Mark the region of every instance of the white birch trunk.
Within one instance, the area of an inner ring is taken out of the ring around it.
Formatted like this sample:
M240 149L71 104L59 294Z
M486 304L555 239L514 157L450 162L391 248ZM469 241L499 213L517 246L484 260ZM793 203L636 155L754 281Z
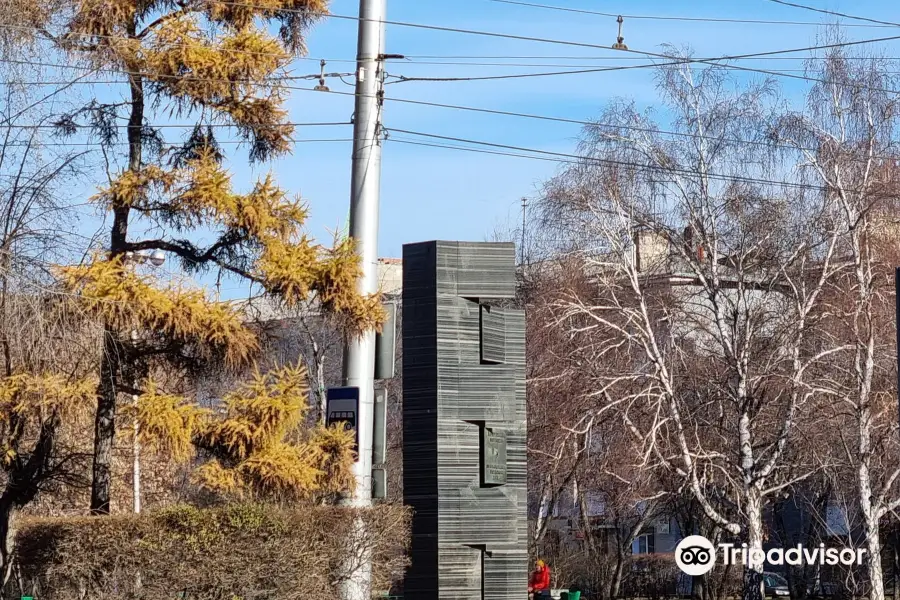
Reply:
M879 512L878 507L874 506L872 501L873 495L868 459L860 461L858 472L858 482L860 498L860 506L862 514L867 554L866 562L869 582L869 600L885 600L883 570L882 572ZM860 426L860 441L862 445L869 442L868 427Z
M764 561L759 559L763 548L762 496L755 488L751 488L746 498L748 562L745 572L742 596L743 600L763 600L763 583Z

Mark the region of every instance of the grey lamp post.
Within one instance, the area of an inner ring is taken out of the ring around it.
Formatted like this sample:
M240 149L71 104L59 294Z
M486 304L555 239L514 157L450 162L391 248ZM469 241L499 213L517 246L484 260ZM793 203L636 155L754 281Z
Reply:
M140 463L141 449L139 436L140 432L139 421L136 414L133 423L133 443L132 447L133 453L133 513L141 513L141 467ZM155 250L149 253L137 252L126 252L126 264L132 267L139 264L148 264L154 268L160 268L166 261L165 253L160 250ZM136 344L138 335L137 330L131 329L131 342ZM134 393L131 398L136 407L138 400L138 396ZM134 382L135 388L138 382Z

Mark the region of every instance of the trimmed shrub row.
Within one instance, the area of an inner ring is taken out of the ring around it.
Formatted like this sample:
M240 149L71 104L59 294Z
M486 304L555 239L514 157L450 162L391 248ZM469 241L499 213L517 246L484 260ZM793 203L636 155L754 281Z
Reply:
M109 600L287 600L331 597L363 556L372 555L375 589L386 589L401 576L406 566L409 529L409 511L401 506L383 505L367 510L319 506L287 509L258 504L240 504L201 509L190 506L176 506L153 513L96 517L30 519L22 524L16 536L16 555L22 589L38 598L60 600L98 598ZM351 531L361 525L366 531L364 544L354 544Z

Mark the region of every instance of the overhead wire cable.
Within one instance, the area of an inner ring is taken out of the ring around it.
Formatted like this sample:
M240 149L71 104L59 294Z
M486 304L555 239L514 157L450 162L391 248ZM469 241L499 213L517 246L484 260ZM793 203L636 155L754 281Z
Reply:
M469 62L453 61L424 61L412 60L402 63L405 66L466 66L487 67L536 68L540 67L547 68L584 68L592 65L583 63L579 64L567 63L548 63L490 62L479 62L473 61ZM808 59L797 57L770 57L768 60L779 60L804 61ZM778 72L805 72L807 69L792 69L774 68L770 70ZM589 60L600 61L612 60L613 57L597 57ZM628 57L629 60L645 60L641 57ZM613 65L596 65L595 68L605 68ZM655 62L651 65L645 65L643 67L656 66ZM766 58L761 58L760 60L767 60Z
M530 119L609 129L622 129L647 133L696 139L697 134L623 124L609 123L593 120L586 120L510 111L401 98L386 96L385 101L470 112ZM811 149L791 145L729 137L711 136L709 140L770 147L779 147L788 149L807 150ZM353 124L349 122L307 122L303 123L286 123L286 125L301 127L324 126L343 126ZM57 125L35 124L15 124L8 127L14 129L18 128L57 129ZM196 124L148 124L152 128L193 128ZM213 123L202 127L230 128L236 126L229 123ZM92 125L75 125L81 129L93 129ZM352 96L352 93L330 91L329 93ZM296 88L301 91L316 91L308 88ZM117 125L118 128L127 128L128 124Z
M563 123L603 129L621 129L646 133L695 139L701 138L698 134L615 123L606 123L595 120L584 120L536 114L441 103L390 97L384 98L389 101L471 112ZM708 136L708 140L718 142L726 142L767 147L814 152L817 149L790 144L781 144L769 141L750 140L726 136ZM896 157L876 155L872 157L881 160L892 160Z
M787 6L843 18L868 22L880 25L869 25L872 26L890 26L899 27L900 23L875 19L866 17L824 9L782 0L768 0L775 3Z
M683 59L665 63L651 63L642 65L642 68L676 66L699 62L707 62L712 66L733 70L751 72L818 83L830 83L827 80L806 75L799 75L787 70L779 71L715 63L704 59ZM16 85L94 85L127 84L126 81L91 80L81 81L39 81L17 82ZM406 77L402 82L419 82L476 81L486 79L517 77L521 75L503 76L477 76L454 78L426 78ZM352 96L354 93L306 88L274 82L256 82L252 84L261 87L276 87L280 89L341 94ZM122 70L121 73L153 77L161 79L183 77ZM900 90L867 86L855 86L856 89L876 91L893 94L900 93ZM581 70L546 73L524 74L531 77L573 74L587 72ZM212 78L193 77L192 81L203 82L218 82L243 83L239 80L232 81ZM616 68L590 69L593 73L599 71L620 70ZM653 56L666 57L666 55L656 55L639 51L634 51Z
M282 57L285 53L257 51L238 48L216 48L220 52L234 54L256 56ZM67 36L88 39L107 39L120 40L123 36L95 33L67 32ZM324 60L328 62L347 63L356 64L356 59L346 58L337 58L327 59L304 56L289 56L290 60L296 60L320 62ZM11 23L0 23L0 28L42 33L42 29L36 26L22 25ZM170 48L193 48L191 44L183 43L179 44L173 43L166 46ZM46 37L38 37L37 41L52 43L54 41Z
M548 72L532 73L521 73L486 76L442 77L422 77L386 74L390 77L396 78L396 81L388 81L386 85L411 82L453 82L498 80L528 78L583 74L650 68L657 65L652 64L628 65Z
M651 169L662 169L660 166L590 157L525 148L520 149L524 152L535 152L554 155L552 156L543 156L532 154L526 154L480 147L464 146L434 142L427 142L392 135L387 139L387 143L397 143L414 146L454 150L480 154L493 155L549 162L556 164L583 164L592 162L604 164L620 164L626 166ZM710 174L711 179L773 185L779 185L802 189L810 189L816 191L829 191L828 186L736 176L716 174ZM695 172L684 169L663 169L672 172L694 174ZM472 144L487 144L487 142L471 140ZM420 135L432 137L444 137L421 133ZM514 148L511 146L497 144L495 146Z
M387 128L388 133L394 132L446 141L464 143L519 152L524 152L562 158L582 162L592 162L658 170L672 173L696 175L695 171L679 167L669 168L656 165L638 163L631 161L625 161L544 150L499 143L407 130L396 128ZM827 186L773 180L737 175L731 175L711 172L704 175L710 178L721 180L782 186L827 191L831 189Z
M843 47L899 40L900 36L887 37L836 43L798 48L726 56L715 58L677 58L670 55L634 50L615 50L619 52L628 52L645 56L668 60L667 64L649 63L639 68L650 68L695 63L708 64L731 69L799 79L810 79L797 75L785 74L735 65L721 64L721 61L737 60ZM608 50L613 49L602 45L500 33L394 21L383 21L387 24L423 28L429 30L434 30L553 44L557 44ZM408 78L407 81L457 81L478 80L477 76L466 78ZM575 70L549 73L528 74L529 77L575 74ZM266 8L250 4L221 0L222 4L247 7ZM362 18L342 15L328 15L333 18L358 20ZM305 14L305 11L293 9L286 12ZM114 38L117 36L93 36L83 34L87 37L109 37ZM578 72L598 72L598 70L584 70ZM313 75L301 77L312 79ZM491 76L495 78L502 76Z
M486 114L505 116L604 128L617 128L656 134L692 138L700 137L691 133L639 127L625 124L605 123L594 120L584 120L479 107L443 103L405 98L386 96L385 101L414 105ZM812 151L812 149L794 145L790 145L728 137L710 137L714 141L723 141L736 143ZM287 89L309 92L334 94L344 96L355 96L354 92L345 92L334 90L324 91L295 86L286 86ZM348 122L309 122L305 123L290 123L286 124L299 127L314 126L339 126L351 124ZM227 128L236 126L229 123L214 123L209 126ZM161 126L188 128L194 126L190 124L169 124ZM19 127L26 128L30 125L13 125L12 128ZM52 128L52 125L41 125L42 128ZM895 90L882 90L893 93L900 93ZM91 129L86 124L80 128Z
M452 27L402 21L384 20L376 20L387 25L453 33L458 33L540 43L609 50L615 52L610 46L589 43L520 35ZM900 36L893 36L868 40L863 40L788 50L774 51L743 56L773 55L848 45L852 45L897 40ZM231 0L217 0L218 4L263 10L269 10L266 6ZM360 21L376 21L357 16L343 15L330 13L321 17L343 20ZM298 9L282 9L278 12L281 12L310 16L310 11Z
M453 82L499 80L541 77L622 71L646 68L685 65L697 61L685 59L684 61L674 61L670 63L654 63L635 65L609 66L572 70L531 73L521 73L479 76L439 77L423 77L386 74L391 77L397 80L388 82L387 85L410 82ZM800 73L807 73L807 69L764 69L748 67L737 65L719 65L709 62L708 64L723 68L757 73L780 77L795 78L810 81L818 81L805 75L796 75ZM884 71L885 74L896 74L900 72L894 71ZM647 53L648 55L661 57L666 55L654 55ZM546 65L563 67L567 65ZM573 64L573 68L579 66Z
M173 75L165 76L145 71L132 71L127 69L108 67L98 67L85 65L50 63L42 61L33 61L0 57L0 63L6 63L51 68L78 70L84 70L92 72L138 75L154 77L183 79L185 78L200 81L231 83L249 83L261 85L272 85L268 82L257 82L246 79L202 78L194 78L189 75ZM293 81L306 80L314 80L324 76L321 72L304 75L279 75L276 79ZM354 75L353 73L324 73L325 78ZM36 84L33 82L25 82L11 81L10 85L23 85ZM103 83L129 83L126 81L113 81Z
M823 25L818 22L729 18L705 17L692 17L660 15L623 14L602 12L590 10L528 2L517 0L491 0L489 1L505 4L583 14L587 14L614 18L621 16L626 19L721 23L776 25L805 26ZM846 15L829 11L820 10L804 7L828 14L871 22L867 24L853 24L845 26L879 28L896 26L896 23ZM778 0L770 0L772 1L793 6L800 6Z
M780 75L777 73L758 69L744 68L733 65L722 65L711 61L730 60L768 56L805 51L863 44L896 39L900 38L900 36L854 41L792 49L771 51L722 57L718 59L684 59L676 60L668 64L681 64L698 62L702 63L706 62L718 66L776 75ZM550 43L558 43L609 49L604 46L539 38L527 38L523 36L512 36L489 32L484 32L398 22L387 22L395 24L424 27L430 29L452 30L457 32L487 35L494 36L519 38ZM672 56L633 50L638 54L670 60ZM387 98L389 100L427 105L442 106L437 103L429 103L405 99ZM784 76L819 82L824 81L815 78L784 74L780 74ZM288 89L293 89L305 91L320 91L296 86L279 86ZM223 0L222 4L228 4L240 6L254 6L244 3L230 2ZM351 96L356 95L349 92L341 92L330 90L329 93ZM359 17L344 17L337 15L331 15L338 17L359 20ZM649 67L667 66L664 64L645 65ZM880 90L896 94L897 90ZM453 107L465 110L465 107ZM194 78L199 81L205 78ZM290 12L304 12L295 10ZM119 71L127 74L127 71ZM562 72L566 74L570 72Z
M106 143L89 141L85 142L47 142L37 141L35 142L9 142L2 145L6 147L91 147L128 146L128 141ZM353 142L353 138L322 138L320 139L290 139L289 141L296 144L305 143ZM246 143L240 140L217 140L217 145L229 144L238 145ZM180 142L163 141L161 145L168 146L180 146Z
M635 65L537 73L488 76L446 77L402 77L399 81L390 83L413 82L453 82L552 76L591 73L642 68L656 68L698 63L728 69L802 80L824 82L821 80L807 76L739 65L725 64L721 61L729 61L807 51L830 49L872 43L899 40L900 36L891 36L883 38L836 43L792 49L737 55L724 56L719 58L679 58L667 54L631 49L619 49L618 52L626 52L669 61L662 63L652 63Z
M633 56L603 56L595 55L591 56L579 55L459 55L404 55L405 59L415 64L456 64L454 63L429 63L421 62L417 59L477 60L535 60L539 59L554 60L605 60L624 61L643 60L639 57ZM824 57L802 57L775 56L771 57L759 57L758 60L824 60ZM870 60L866 57L843 57L848 60ZM900 60L900 57L893 57L888 60ZM716 57L706 57L713 61Z
M161 123L157 124L153 123L149 123L144 125L153 129L172 128L186 129L198 127L205 128L209 127L214 128L231 128L237 126L230 123ZM352 123L348 121L344 122L297 122L279 123L278 125L297 127L343 126L352 125ZM54 130L59 129L63 126L54 124L12 124L8 126L0 125L0 128L23 129L43 129ZM79 129L93 129L94 125L67 124L67 126ZM125 123L120 125L112 125L112 127L123 129L131 127ZM242 126L258 126L261 124L242 124Z

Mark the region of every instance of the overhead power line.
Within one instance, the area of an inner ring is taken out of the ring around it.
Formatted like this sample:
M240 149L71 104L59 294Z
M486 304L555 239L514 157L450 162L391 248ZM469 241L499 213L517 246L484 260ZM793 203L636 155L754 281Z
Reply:
M678 59L670 55L636 50L617 50L654 58L666 59L671 66L694 63L708 64L731 69L799 79L810 79L797 75L782 74L774 71L722 64L722 61L729 61L813 51L898 40L900 35L879 38L836 43L780 50L725 56L717 58L686 58ZM607 50L611 50L609 46L579 42L484 31L396 21L384 21L388 24L432 30L534 42ZM222 0L221 4L264 9L264 6ZM574 74L570 71L541 74L531 74L530 77ZM359 21L360 17L340 15L329 15L333 18ZM448 78L418 78L417 81L448 81ZM650 68L668 65L650 63L639 68ZM287 9L286 12L305 14L303 10ZM474 78L457 78L452 81L476 80ZM302 76L302 79L318 77L318 75ZM89 37L116 37L114 36L85 36ZM9 26L0 23L0 27ZM19 26L12 26L16 28L24 28Z
M549 73L508 74L492 76L447 77L443 78L433 77L411 77L400 75L387 75L398 79L394 83L417 81L441 81L445 82L454 81L496 80L574 74L582 74L609 71L628 70L658 67L657 62L637 65L594 67L587 69L560 71ZM6 59L0 58L0 62L6 62L51 68L70 69L76 70L81 69L121 74L129 74L160 78L160 75L147 72L135 72L110 68L95 68L78 65L65 65ZM324 75L318 74L311 75L279 77L273 81L252 83L261 87L283 87L280 81L294 81L318 79ZM13 82L12 85L62 85L67 82L55 81L26 81L22 82ZM130 82L123 80L114 80L112 81L81 81L81 85L111 84L126 85ZM240 81L206 78L190 78L197 81L240 83ZM340 78L353 75L353 73L325 73L324 78ZM514 67L523 65L494 64L490 66L507 66ZM535 67L551 67L555 65L528 65ZM562 67L570 66L576 68L582 65L558 65ZM186 78L191 76L179 75L178 79ZM176 78L176 76L165 76L171 78Z
M481 154L505 156L537 160L555 163L567 163L572 164L579 161L556 158L523 154L463 146L425 142L396 136L392 136L388 139L388 143L398 143L426 147L458 150Z
M384 100L398 103L456 110L467 112L504 116L603 128L622 129L647 133L693 139L699 138L696 134L615 123L606 123L594 120L586 120L478 107L387 96ZM707 138L713 141L724 141L739 144L754 145L777 148L814 151L814 149L763 141L749 140L737 138L712 136ZM349 122L294 122L285 124L297 127L330 126L343 126L353 124ZM58 126L43 124L6 125L10 128L22 128L54 129ZM192 128L197 124L150 124L149 127L183 128ZM234 127L231 123L215 123L208 126L225 128ZM329 93L353 97L353 93L330 90ZM290 89L301 91L320 91L309 88L290 87ZM80 128L91 129L91 125L75 125ZM127 125L116 125L121 128L127 128ZM100 82L82 82L95 84ZM62 82L51 82L56 85Z
M573 55L404 55L405 59L414 64L493 64L491 63L449 63L439 62L433 63L420 61L419 59L474 60L573 60L594 61L598 60L627 61L643 60L637 56L595 56ZM800 57L777 56L773 57L750 57L754 60L825 60L825 57ZM871 60L867 57L842 57L846 60ZM886 60L900 60L900 57L886 58ZM706 60L714 60L716 57L707 57Z
M698 172L682 168L664 168L657 165L579 155L484 141L399 129L391 128L387 131L452 142L464 143L496 149L500 151L485 151L481 149L446 145L430 144L435 147L445 147L450 149L482 152L488 154L496 154L566 163L579 164L590 163L607 164L659 170L672 173L695 176ZM819 191L829 191L828 186L773 180L745 176L706 172L705 176L716 180L781 186L800 189L811 189ZM397 139L398 142L425 146L429 144L403 139ZM389 136L388 141L396 138ZM515 154L515 152L524 153L530 154ZM511 153L501 151L512 151Z
M784 77L790 79L795 79L817 83L832 83L831 81L807 75L798 75L793 73L773 71L765 69L759 69L737 65L718 64L712 61L698 60L685 60L681 61L674 61L667 63L658 63L646 66L661 67L676 66L691 63L701 62L725 69L755 73L760 73L777 77ZM900 90L862 85L853 85L854 89L881 92L888 94L900 94ZM655 56L664 57L665 55L641 52L650 56ZM477 81L478 77L460 78L459 80L464 80L468 79ZM300 88L289 86L283 86L287 89L310 89L308 88ZM445 81L447 78L434 78L435 81ZM429 81L429 79L421 78L417 81ZM564 71L558 74L567 74L571 72ZM729 56L721 60L730 60ZM543 74L536 74L533 76L538 76Z
M409 99L386 97L388 101L471 112L563 123L589 127L612 129L621 129L646 133L693 139L700 138L697 134L615 123L605 123L601 121L576 119L552 116L459 105L447 104ZM720 141L764 147L814 152L818 149L794 145L781 144L773 142L752 140L731 137L707 136L708 141ZM871 158L877 159L892 159L896 157L875 155Z
M578 60L585 61L578 64L571 63L509 62L459 61L447 60L443 61L411 60L403 62L402 66L462 66L491 67L572 68L572 69L589 67L598 68L613 66L604 64L598 65L591 65L589 61L620 62L645 60L645 57L630 56L626 57L568 57L571 61ZM826 60L828 57L796 57L781 56L777 57L763 57L756 59L751 58L745 60L774 61L812 61ZM794 69L774 68L770 70L778 72L806 72L807 69ZM854 60L858 59L871 60L867 57L842 57L846 59ZM900 58L886 58L883 60L900 60ZM547 57L546 60L550 60L554 57ZM566 57L559 57L563 61ZM658 66L654 62L652 66ZM642 65L646 67L651 65Z
M453 33L457 33L531 42L614 51L610 46L581 42L495 32L400 21L385 20L381 22L387 25ZM884 42L900 39L900 35L882 38L833 44L796 49L741 55L737 57L764 56L850 45ZM220 4L262 10L268 10L267 6L244 2L239 2L227 0L218 0ZM367 20L362 17L336 14L327 14L327 18L356 21ZM282 9L281 12L304 15L308 16L310 12L299 9Z
M877 25L868 25L873 27L878 26L900 26L900 23L869 18L810 6L782 0L768 0L778 4L829 15L855 20L864 21L870 23L879 24ZM855 25L859 27L864 25Z
M610 46L589 43L495 32L450 27L388 20L384 22L389 25L455 33L492 37L539 43L598 49L614 51ZM790 50L786 50L739 55L735 58L754 56L764 56L806 51L816 49L825 49L829 48L898 40L900 36L889 36L881 38L838 43ZM359 20L359 17L353 17L331 14L330 18ZM225 4L230 4L242 6L251 6L244 4L229 2L221 2Z
M100 67L84 65L51 63L40 61L35 61L7 58L0 58L0 62L5 63L34 66L39 67L78 70L84 70L94 72L104 72L120 74L145 75L163 77L159 74L154 75L148 72L131 71L126 69L107 67ZM285 75L279 75L273 78L290 81L313 80L323 77L330 78L353 75L353 73L316 73L299 76ZM188 78L194 80L216 82L249 83L268 86L268 82L260 82L248 80L235 80L219 78L196 78L186 75L167 76L165 77L181 79ZM34 83L12 81L12 85L29 85ZM107 83L128 83L123 81L119 82L112 81Z
M465 146L434 142L428 142L395 136L391 136L387 142L414 146L453 150L478 154L501 156L548 162L555 164L583 164L587 162L595 162L603 164L622 164L629 166L652 168L659 168L654 166L637 163L616 162L603 159L595 159L560 153L551 153L555 156L545 156L492 149L480 147ZM817 191L824 191L825 187L812 184L806 184L761 180L750 182L769 183L777 185L785 185L793 188L810 189ZM732 177L728 175L727 179L733 181L749 181L749 178ZM523 148L523 152L545 152L536 150ZM710 176L714 179L726 178L724 176ZM503 148L505 145L496 145Z
M618 52L625 52L670 61L665 63L653 63L635 66L588 69L499 76L482 76L450 78L408 77L400 81L431 81L435 82L462 81L476 81L480 80L554 76L640 68L654 68L698 63L735 70L810 81L822 82L822 80L806 76L738 65L725 64L721 61L728 61L820 50L825 50L888 41L897 41L900 36L890 36L882 38L835 43L799 48L733 55L707 59L701 58L678 58L668 54L630 49L619 49ZM540 38L534 40L553 43L553 41Z
M830 44L797 49L764 52L752 54L725 56L713 59L702 59L692 58L676 59L671 55L631 49L618 50L669 61L664 63L652 63L632 66L612 67L536 73L489 76L447 77L401 77L399 81L393 83L420 81L443 82L476 81L483 80L557 76L643 68L654 68L692 64L705 64L721 68L787 78L823 83L828 82L818 78L791 73L786 70L774 70L728 64L720 62L798 52L838 48L882 41L891 41L900 39L900 35L873 40L863 40ZM860 89L879 89L860 85ZM896 94L897 90L879 90Z
M606 123L595 120L586 120L503 110L393 97L387 96L384 100L398 103L501 116L505 116L601 128L616 129L691 139L699 138L698 134L616 123ZM728 142L737 144L815 152L816 149L767 141L749 140L735 137L707 136L707 140ZM285 124L296 127L341 126L351 125L351 122L293 122ZM196 124L150 124L149 127L192 128ZM16 125L6 127L28 129L28 128L53 129L54 125ZM209 126L226 128L235 126L227 123L216 123ZM351 92L340 92L330 91L334 94L352 96ZM307 88L292 88L301 91L317 91ZM894 157L879 156L875 155L875 159L886 159ZM79 128L90 129L91 125L78 125ZM119 125L120 128L127 128L127 125Z
M511 64L502 66L517 67L556 67L563 68L568 67L573 70L529 73L517 73L496 75L443 77L424 77L387 74L387 76L397 80L388 82L388 84L394 84L412 82L454 82L499 80L557 76L622 71L674 65L679 64L674 62L669 64L651 63L647 64L607 66L588 68L576 68L583 65L521 65ZM717 65L724 68L770 75L779 77L796 78L807 80L812 80L804 75L798 75L808 73L807 69L763 69L747 67L736 65ZM883 71L884 74L900 74L900 71ZM490 66L501 66L496 64Z
M595 120L586 120L503 110L393 97L387 96L384 100L398 103L501 116L505 116L592 127L616 129L692 139L699 138L697 134L616 123L606 123ZM812 151L816 149L799 146L780 144L768 141L750 140L732 137L708 136L708 140L765 147ZM345 126L353 123L347 122L292 122L285 125L300 127L333 126ZM6 127L26 129L30 128L49 129L57 128L53 125L14 124ZM149 127L180 128L192 128L197 124L150 124ZM227 123L216 123L208 126L226 128L235 126ZM353 93L330 91L334 94L352 96ZM307 88L291 88L300 91L317 91ZM90 129L91 125L78 125L79 128ZM127 128L127 125L119 125L120 128ZM874 156L879 159L888 157Z
M615 128L688 138L697 138L695 134L617 124L604 123L593 120L583 120L545 115L462 105L451 104L405 98L386 96L384 100L391 102L485 114L496 115L572 124L576 125ZM797 146L734 138L722 138L712 137L711 140L798 150L814 151L814 149ZM331 90L325 92L311 88L295 86L283 86L287 89L307 92L324 93L349 97L355 96L354 92L346 92ZM297 123L296 126L313 126L319 124L313 123ZM346 123L334 122L336 123L321 123L321 125L345 125ZM218 127L233 127L232 124L213 124ZM888 93L900 93L896 90L878 90ZM876 156L875 158L890 158L888 157ZM815 79L809 78L813 81L822 81Z
M513 79L583 74L650 68L656 67L656 63L614 66L561 71L530 73L520 73L484 76L438 77L424 77L397 75L388 74L389 77L393 77L398 80L387 83L392 84L411 82L446 82L479 81Z
M387 20L383 22L389 25L422 29L426 30L482 36L531 42L587 48L611 51L611 46L590 43L496 32L458 28L411 22ZM754 58L864 44L884 42L898 40L900 36L891 36L880 38L854 41L784 50L736 55L726 57L690 59L691 62L708 63L712 61ZM266 6L249 3L220 0L220 4L265 10ZM329 13L328 17L335 19L359 21L361 17ZM34 31L38 28L5 23L0 23L0 27ZM92 39L117 39L118 36L103 35L73 34ZM669 59L673 56L628 50L635 53ZM256 52L243 50L228 50L238 53L265 55L273 55L273 53ZM297 9L283 9L283 12L307 15L308 11ZM334 59L335 62L355 62L348 59ZM510 4L511 0L493 0L498 2L504 1ZM640 15L631 15L630 18L640 18ZM886 22L885 26L889 25L896 26L897 24ZM599 13L611 15L613 13Z
M674 16L621 14L622 18L631 19L676 21L722 23L805 26L821 26L822 22L773 20L726 18L704 17L692 17ZM489 0L499 3L552 10L582 14L587 14L615 18L621 15L617 13L609 13L590 10L573 8L512 0ZM888 22L850 16L823 10L819 10L819 12L855 19L870 21L875 24L846 24L842 26L877 28L895 26L896 24ZM771 0L784 4L799 6L777 0Z
M160 123L158 124L150 123L144 125L153 129L170 128L192 129L196 127L228 128L235 127L235 124L225 123ZM297 122L279 123L279 125L299 127L342 126L353 125L349 121L347 122ZM61 125L51 124L13 124L5 127L17 129L42 129L53 130L60 129ZM70 124L66 126L82 129L94 129L93 125ZM126 129L130 126L126 124L117 124L111 126L120 129ZM253 126L258 124L247 124L247 126ZM0 125L0 130L6 126Z
M386 96L385 100L393 102L489 114L501 115L524 118L575 124L584 126L589 125L626 128L632 130L642 130L640 128L599 123L594 121L581 120L550 116L460 105ZM309 92L324 93L346 96L354 96L354 93L331 90L325 92L311 88L307 88L298 86L284 85L283 88L293 90ZM860 89L869 89L886 93L898 94L900 91L896 90L861 86ZM659 130L655 132L665 135L692 136L687 133ZM784 75L814 82L826 82L821 79L796 75ZM763 142L758 142L734 139L730 141L737 143L763 144ZM314 126L316 123L297 123L296 126ZM232 127L232 124L213 124L218 127ZM69 85L73 82L53 82L53 84ZM325 123L322 125L341 125L346 123L335 122L337 123ZM792 146L781 146L801 150L805 149ZM95 84L108 82L93 82L75 82Z
M486 76L448 77L410 77L399 75L390 75L398 79L395 83L418 81L444 82L461 81L495 80L555 76L562 75L594 73L598 72L650 68L656 68L662 66L688 64L705 59L685 59L675 60L665 64L659 63L646 63L638 65L595 67L587 69L535 73ZM183 79L189 75L163 75L158 74L106 67L91 67L80 65L68 65L22 60L0 58L0 62L5 62L51 68L94 71L130 75L139 75L158 78ZM285 76L269 81L251 82L261 87L279 87L290 88L279 82L284 80L295 81L320 79L321 73L301 76ZM52 81L33 81L29 82L15 82L16 85L62 85L66 82ZM128 84L126 80L120 81L81 81L81 85L112 84ZM229 83L242 83L238 80L191 77L196 81L224 82ZM343 77L353 75L352 73L325 73L324 77L329 78L338 77L343 81ZM760 72L778 75L776 71L761 71ZM739 68L729 65L720 65L726 68Z
M716 60L730 60L768 56L805 51L847 46L894 39L894 37L871 40L863 40L792 49L771 51L725 57ZM408 99L394 98L387 99L392 101L459 109L498 114L507 114L514 116L588 124L584 122L518 113L508 113L486 109L448 105ZM759 69L744 68L733 65L720 65L712 63L725 68L731 68L778 75L778 73ZM668 64L678 64L704 62L712 62L713 59L679 59ZM823 82L824 80L796 75L782 75L784 76L816 82ZM279 85L284 88L305 91L320 91L315 89L286 85ZM656 57L671 59L671 56L638 51L631 51L636 53ZM149 73L130 72L125 70L109 69L109 71L130 74L142 74L153 76ZM350 96L355 94L348 92L340 92L332 90L328 93ZM865 88L891 93L898 93L897 90L879 90L879 88ZM59 85L69 85L73 82L59 82ZM89 68L70 65L64 67L81 68ZM648 66L666 66L663 64L646 65ZM195 78L199 81L206 80L205 78ZM212 81L223 81L225 80L208 79ZM596 46L596 47L606 49L606 47ZM92 82L96 83L109 83L107 82Z
M36 141L32 142L10 142L1 144L6 147L38 147L42 148L49 147L79 147L96 148L113 146L116 147L125 147L129 145L128 141L105 143L95 141L75 142L51 142ZM324 143L353 142L352 138L323 138L319 139L290 139L289 141L294 144L311 143ZM220 145L241 145L247 143L240 140L225 140L215 142ZM180 145L180 142L163 141L163 145L170 146L175 146Z

